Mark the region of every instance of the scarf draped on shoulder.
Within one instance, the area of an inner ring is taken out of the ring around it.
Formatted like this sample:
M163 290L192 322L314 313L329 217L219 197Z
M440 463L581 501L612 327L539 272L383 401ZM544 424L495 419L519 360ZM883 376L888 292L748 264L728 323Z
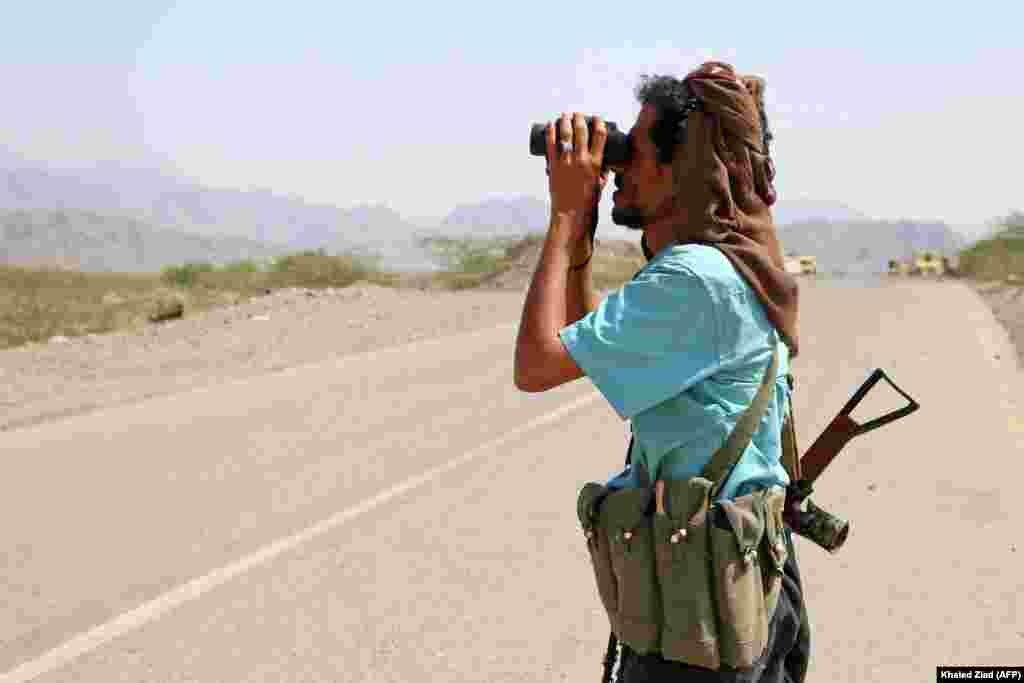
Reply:
M793 357L798 353L797 309L798 289L796 279L787 272L773 222L771 207L775 202L774 169L767 145L769 138L763 106L764 81L754 76L738 76L731 65L719 62L706 62L683 79L701 105L686 116L684 142L675 149L673 174L676 187L676 203L673 219L676 242L705 244L720 249L755 292Z

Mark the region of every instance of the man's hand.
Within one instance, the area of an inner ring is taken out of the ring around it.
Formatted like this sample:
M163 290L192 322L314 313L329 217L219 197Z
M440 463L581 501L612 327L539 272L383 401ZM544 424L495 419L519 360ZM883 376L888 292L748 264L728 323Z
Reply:
M549 235L563 246L573 247L587 237L592 240L600 196L608 178L607 169L602 172L604 148L607 138L607 126L601 117L594 117L593 134L591 139L583 113L563 114L556 124L549 124L547 130L547 159L552 211L552 222Z

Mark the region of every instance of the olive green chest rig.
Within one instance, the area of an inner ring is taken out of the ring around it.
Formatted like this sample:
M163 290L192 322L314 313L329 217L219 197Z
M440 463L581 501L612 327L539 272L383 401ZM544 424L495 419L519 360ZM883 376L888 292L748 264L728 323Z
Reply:
M601 601L607 613L614 636L640 654L658 652L665 658L711 669L741 669L751 667L767 645L769 622L777 604L789 547L784 532L785 489L776 486L730 500L716 500L724 482L752 439L773 393L778 363L777 348L756 396L727 439L699 476L687 480L653 481L651 485L613 490L599 483L586 484L577 499L577 513L584 533Z

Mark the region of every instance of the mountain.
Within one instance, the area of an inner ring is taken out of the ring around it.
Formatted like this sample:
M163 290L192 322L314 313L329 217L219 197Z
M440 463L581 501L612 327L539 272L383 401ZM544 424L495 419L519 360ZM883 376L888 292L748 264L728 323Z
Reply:
M329 253L348 253L379 258L383 268L402 271L419 270L437 270L441 268L440 262L429 249L421 244L421 239L440 235L440 230L408 221L397 212L389 207L381 205L365 205L339 211L333 224L320 226L320 230L303 229L290 243L305 248L324 248Z
M940 222L892 221L866 221L844 222L808 221L778 227L778 236L786 254L813 255L817 257L819 272L854 274L886 273L889 259L910 259L915 251L934 250L953 258L967 241L948 225Z
M439 230L448 236L511 237L534 233L545 233L550 219L550 204L548 200L524 195L504 198L489 198L476 202L457 205L442 221ZM610 191L606 193L601 202L599 223L596 234L599 240L640 242L640 231L632 231L612 223L610 219L611 211Z
M380 256L382 266L397 270L414 269L435 269L439 267L432 254L417 241L428 230L408 222L387 206L359 206L347 209L308 202L296 197L277 194L267 190L213 189L159 169L125 167L113 162L98 163L89 168L63 169L26 161L0 148L0 211L77 211L98 215L127 229L129 243L147 231L144 227L211 238L228 236L273 245L267 247L270 251L324 248L330 253L352 252ZM78 216L74 225L92 225L95 221ZM122 244L111 262L124 263ZM66 244L78 244L78 236L65 235ZM173 252L194 253L184 247ZM86 260L99 267L94 256ZM38 218L49 226L50 218ZM147 256L143 263L155 262ZM57 244L48 238L43 243ZM250 242L234 242L240 246Z
M0 210L5 212L5 251L9 256L39 258L72 258L82 248L81 262L93 269L113 269L129 263L147 269L185 260L230 260L290 250L323 248L329 253L352 253L380 257L380 267L396 270L432 270L441 267L436 256L420 243L423 237L512 237L546 230L549 218L548 199L521 195L460 204L441 220L423 218L407 219L386 205L363 205L345 209L259 189L243 190L209 188L164 170L126 167L114 162L98 163L89 168L61 169L26 161L0 148ZM820 269L881 273L890 258L907 258L915 250L930 248L952 255L965 241L945 223L875 221L847 205L831 200L783 199L773 209L785 251L818 255ZM639 242L640 233L611 224L610 192L602 200L598 239ZM216 241L231 236L235 241Z
M0 210L0 263L42 266L57 266L87 271L156 272L164 266L192 261L223 263L246 259L265 259L286 253L286 247L233 236L212 237L153 227L145 222L124 215L109 215L74 209L35 209L31 210Z
M511 198L490 198L474 203L457 205L443 220L441 227L444 232L454 235L472 235L480 237L506 237L520 235L529 232L542 232L546 230L550 215L549 202L525 195Z
M545 231L550 215L549 201L527 196L485 199L478 202L459 205L448 214L442 224L446 232L465 234L505 236L522 234L528 231ZM870 217L842 203L828 200L796 199L792 200L781 200L772 208L776 225L811 221L840 222L869 221ZM614 225L610 219L611 209L610 194L602 200L600 221L598 232L611 239L639 240L639 233Z
M870 221L871 217L840 202L828 200L802 199L780 199L772 208L773 217L776 225L781 226L794 223L805 223L811 221L838 222L859 222Z
M888 260L910 258L914 250L933 249L952 257L965 243L964 238L944 222L874 221L864 214L842 203L828 200L795 199L778 201L773 210L780 239L786 252L816 255L821 272L868 273L886 273ZM458 205L442 222L445 233L480 237L518 235L546 230L550 207L547 201L527 196L493 199ZM638 242L640 232L627 230L610 222L610 205L606 208L602 200L602 220L596 233L599 239Z

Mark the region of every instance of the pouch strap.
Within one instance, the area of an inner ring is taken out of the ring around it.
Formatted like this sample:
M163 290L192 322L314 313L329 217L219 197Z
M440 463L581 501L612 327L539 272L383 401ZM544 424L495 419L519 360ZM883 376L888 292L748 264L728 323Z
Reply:
M711 497L716 497L721 487L727 479L733 468L747 448L768 406L769 395L773 392L778 364L778 346L776 345L770 365L766 372L756 395L721 448L713 455L711 460L700 475L715 483ZM632 457L635 435L631 435L626 457L625 464L636 468L638 482L641 487L653 487L654 483L643 462L634 463Z
M751 441L768 406L769 399L773 392L778 366L778 344L774 348L771 362L764 376L761 384L753 400L741 417L721 448L717 450L702 472L702 477L715 483L711 492L712 499L716 498L722 486Z

